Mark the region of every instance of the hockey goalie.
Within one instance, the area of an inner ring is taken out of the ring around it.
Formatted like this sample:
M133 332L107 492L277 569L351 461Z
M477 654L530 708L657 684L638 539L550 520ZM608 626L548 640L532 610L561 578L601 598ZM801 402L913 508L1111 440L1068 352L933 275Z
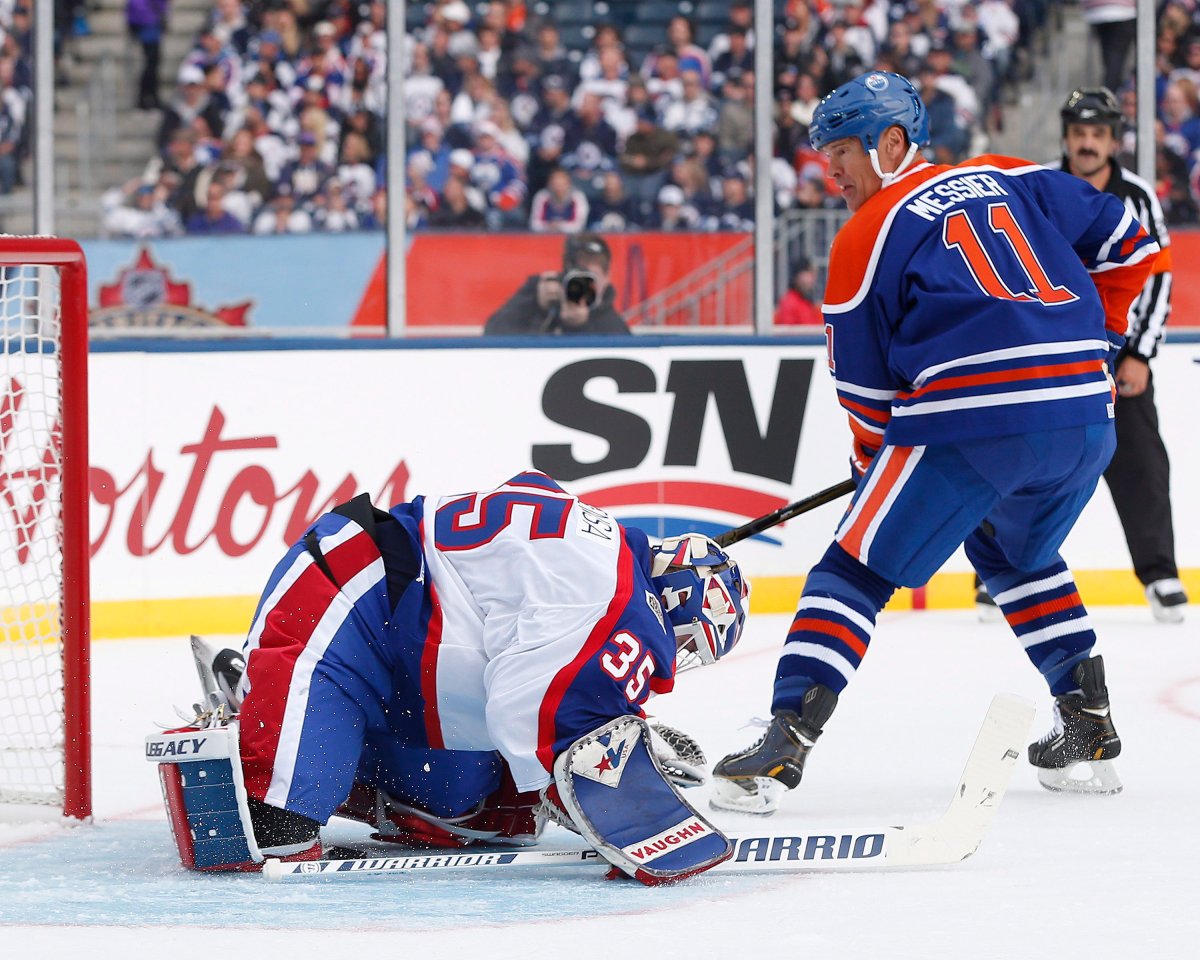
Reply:
M577 499L544 474L526 471L491 491L415 499L383 511L361 496L319 518L281 560L268 579L241 655L192 638L205 695L193 724L146 738L147 758L158 763L171 829L184 867L207 871L260 869L265 857L304 861L323 857L320 829L335 814L369 824L377 840L421 848L534 843L548 818L575 830L618 870L647 884L675 881L707 870L731 856L731 843L686 800L680 788L705 782L704 756L690 737L646 722L644 707L651 695L669 692L680 667L713 663L734 648L743 629L749 589L735 562L712 540L694 533L652 545L642 532Z

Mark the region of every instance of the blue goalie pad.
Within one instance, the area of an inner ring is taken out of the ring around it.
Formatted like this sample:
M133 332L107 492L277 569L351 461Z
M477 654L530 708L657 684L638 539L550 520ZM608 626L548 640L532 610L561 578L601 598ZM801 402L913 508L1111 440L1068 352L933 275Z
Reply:
M606 859L628 875L648 885L673 882L700 873L731 857L734 848L728 839L681 796L675 787L667 780L651 749L650 730L645 721L631 715L614 720L575 742L555 762L555 780L562 805L586 840Z

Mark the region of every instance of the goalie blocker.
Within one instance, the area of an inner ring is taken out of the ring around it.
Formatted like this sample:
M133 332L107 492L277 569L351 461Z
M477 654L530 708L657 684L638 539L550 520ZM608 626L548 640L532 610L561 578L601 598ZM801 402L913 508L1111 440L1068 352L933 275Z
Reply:
M649 886L674 882L710 869L733 855L733 844L681 796L656 759L650 726L639 717L627 716L613 720L580 739L559 755L554 764L554 781L546 790L546 803L561 807L581 834L608 861L628 875Z

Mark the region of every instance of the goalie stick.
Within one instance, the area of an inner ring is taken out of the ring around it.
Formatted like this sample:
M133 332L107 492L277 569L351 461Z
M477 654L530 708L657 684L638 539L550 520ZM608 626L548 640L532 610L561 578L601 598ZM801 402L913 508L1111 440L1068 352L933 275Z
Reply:
M714 539L721 548L736 543L825 504L853 492L856 486L853 480L846 480L798 501L786 505L772 512L723 533Z
M812 829L802 836L768 835L734 837L735 856L706 872L710 873L778 871L793 872L935 866L956 863L973 854L981 844L1005 792L1033 720L1034 710L1028 700L1002 693L994 697L946 812L937 820L913 825L850 830ZM470 850L283 863L275 859L266 860L262 874L269 880L341 878L454 871L487 871L594 864L610 866L594 849L575 848L555 850Z

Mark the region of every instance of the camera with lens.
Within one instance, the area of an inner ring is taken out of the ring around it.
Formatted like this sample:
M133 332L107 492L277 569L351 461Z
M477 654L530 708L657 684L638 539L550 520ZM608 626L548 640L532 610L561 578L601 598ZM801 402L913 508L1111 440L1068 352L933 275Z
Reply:
M565 272L562 277L562 284L566 301L575 304L583 304L589 307L597 300L598 276L591 271L580 269L572 269Z

